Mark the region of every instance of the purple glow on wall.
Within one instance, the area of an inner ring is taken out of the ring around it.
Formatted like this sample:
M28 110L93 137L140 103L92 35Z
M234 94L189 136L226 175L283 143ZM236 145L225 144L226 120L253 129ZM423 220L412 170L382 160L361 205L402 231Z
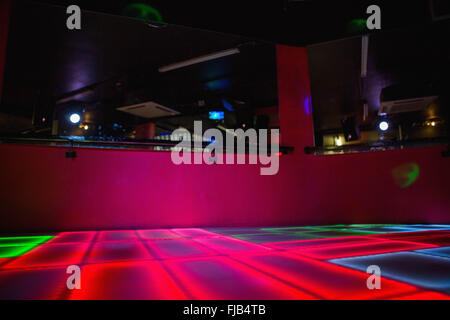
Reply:
M304 100L304 109L306 114L309 115L311 114L311 101L310 96L307 96Z

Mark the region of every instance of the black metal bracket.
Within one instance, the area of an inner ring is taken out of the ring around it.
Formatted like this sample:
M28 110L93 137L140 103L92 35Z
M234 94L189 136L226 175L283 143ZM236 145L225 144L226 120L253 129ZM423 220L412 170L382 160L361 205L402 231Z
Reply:
M72 149L73 147L73 143L71 140L71 143L68 149L68 151L66 151L65 157L68 158L72 158L72 159L76 158L77 154L75 153L77 152Z

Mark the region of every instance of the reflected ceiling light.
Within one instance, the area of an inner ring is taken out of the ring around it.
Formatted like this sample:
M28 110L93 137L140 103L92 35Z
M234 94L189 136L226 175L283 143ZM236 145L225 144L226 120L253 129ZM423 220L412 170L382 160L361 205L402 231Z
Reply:
M378 126L381 131L387 131L389 129L389 125L387 121L381 121Z
M61 104L66 102L83 98L85 95L89 95L94 93L95 91L92 89L88 89L78 89L64 97L56 101L56 104Z
M81 117L78 113L74 113L70 115L69 120L74 124L76 124L80 122L81 118Z
M209 114L209 119L214 120L223 120L224 118L224 112L222 111L210 111Z
M159 68L158 71L162 73L165 72L181 68L200 63L216 59L235 54L240 53L240 50L237 48L232 48L234 49L229 49L201 56L183 61L170 64Z

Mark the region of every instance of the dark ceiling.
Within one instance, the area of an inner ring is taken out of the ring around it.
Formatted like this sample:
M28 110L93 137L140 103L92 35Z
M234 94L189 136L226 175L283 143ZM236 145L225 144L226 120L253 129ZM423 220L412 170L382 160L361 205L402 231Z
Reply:
M55 0L38 0L36 1L66 6L73 4L77 4L83 9L123 16L125 7L131 3L144 3L150 5L161 13L164 22L251 37L279 43L294 45L305 45L344 38L355 35L354 30L349 29L349 24L354 19L364 19L368 17L366 10L369 5L379 5L382 10L382 30L426 24L431 20L429 0L278 0L193 0L189 1L171 0ZM431 0L442 6L449 0Z
M156 28L142 21L116 16L82 11L82 30L71 31L66 28L67 15L63 7L43 5L26 1L14 1L12 13L1 111L30 118L36 111L36 105L46 113L46 107L61 99L67 98L82 102L99 105L104 108L110 108L147 101L153 101L180 110L191 110L193 105L201 99L212 105L219 103L224 98L256 107L277 105L275 49L273 44L252 40L246 37L236 36L172 25ZM158 67L207 54L236 47L240 49L239 54L165 73L158 73Z
M449 49L441 39L448 38L448 28L429 38L422 27L430 22L429 1L408 2L408 6L399 6L400 1L330 1L326 0L235 2L212 1L176 2L165 0L144 1L160 11L165 22L174 23L238 34L242 36L225 34L168 24L165 28L155 28L142 21L121 16L125 6L134 1L43 1L35 2L19 0L13 3L1 112L29 118L36 115L37 106L44 114L52 111L52 104L61 99L93 104L112 111L115 107L152 100L167 106L176 107L183 112L192 113L194 107L201 99L211 106L220 104L223 98L241 105L256 107L277 105L275 50L272 42L254 41L249 36L276 42L300 45L351 36L348 23L353 19L365 17L365 9L368 4L379 4L383 10L383 30L370 36L369 74L362 89L359 82L360 54L360 37L314 45L309 47L315 123L317 129L326 130L339 127L343 116L361 111L361 99L367 99L371 112L375 114L379 106L379 92L382 86L407 78L434 77L425 70L436 70L437 61L443 58L441 49ZM238 46L241 54L162 74L158 73L158 67L171 63ZM83 10L81 31L69 31L65 26L67 16L64 5L78 3ZM428 50L437 44L438 50ZM421 25L414 28L407 27L415 24ZM399 25L404 28L391 30Z

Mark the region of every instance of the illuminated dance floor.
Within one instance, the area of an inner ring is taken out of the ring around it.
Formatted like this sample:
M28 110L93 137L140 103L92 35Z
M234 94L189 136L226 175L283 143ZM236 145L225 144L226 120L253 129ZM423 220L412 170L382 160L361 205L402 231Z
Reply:
M206 228L64 232L55 234L4 236L0 237L0 299L450 299L450 225L335 225L333 226L255 228ZM78 265L81 269L81 289L68 290L66 282L70 275L66 272L69 265ZM367 280L371 275L365 271L372 265L380 266L381 273L381 289L368 290Z

